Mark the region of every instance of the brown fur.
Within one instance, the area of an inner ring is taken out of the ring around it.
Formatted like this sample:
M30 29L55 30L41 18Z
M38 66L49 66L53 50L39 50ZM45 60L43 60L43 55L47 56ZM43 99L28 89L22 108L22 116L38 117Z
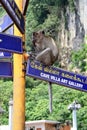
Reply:
M58 55L58 49L56 44L52 37L46 36L45 35L43 31L39 31L41 32L34 32L33 35L33 44L35 48L35 50L37 54L36 58L35 59L41 62L46 65L48 65L48 66L53 64L57 59Z

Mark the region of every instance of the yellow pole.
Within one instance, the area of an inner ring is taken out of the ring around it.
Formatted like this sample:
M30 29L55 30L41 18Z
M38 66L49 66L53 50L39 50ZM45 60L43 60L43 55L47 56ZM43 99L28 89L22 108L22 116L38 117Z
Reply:
M13 117L12 130L25 130L25 74L23 70L24 68L23 61L24 63L24 54L14 54L13 57L13 63L14 61L13 66ZM20 32L16 26L14 24L14 35L19 36L21 36L22 38L24 37ZM15 1L19 8L22 13L22 4L23 0L15 0Z

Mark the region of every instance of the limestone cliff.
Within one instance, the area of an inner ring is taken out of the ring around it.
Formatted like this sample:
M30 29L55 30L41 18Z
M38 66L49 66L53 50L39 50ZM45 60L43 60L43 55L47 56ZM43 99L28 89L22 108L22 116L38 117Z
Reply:
M69 6L66 7L66 11L61 11L62 22L61 23L60 30L58 34L58 40L61 45L61 50L60 48L61 52L60 53L62 54L61 59L61 66L63 67L67 66L68 62L69 64L70 57L70 53L72 49L76 51L76 50L80 49L85 42L84 40L87 34L87 0L74 0L74 7L73 11Z

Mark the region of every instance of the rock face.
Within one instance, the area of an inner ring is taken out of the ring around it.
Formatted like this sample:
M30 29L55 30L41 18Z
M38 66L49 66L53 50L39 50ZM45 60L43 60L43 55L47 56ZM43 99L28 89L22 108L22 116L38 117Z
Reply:
M66 12L61 12L62 20L60 30L58 34L58 41L60 44L61 65L63 68L62 64L63 65L66 66L69 62L70 54L71 50L75 50L76 51L80 49L85 42L84 40L87 34L87 0L74 0L74 10L72 11L68 5L66 8ZM65 63L65 57L66 57L66 61L68 62ZM66 51L66 55L65 53ZM66 64L66 65L64 65L64 64Z

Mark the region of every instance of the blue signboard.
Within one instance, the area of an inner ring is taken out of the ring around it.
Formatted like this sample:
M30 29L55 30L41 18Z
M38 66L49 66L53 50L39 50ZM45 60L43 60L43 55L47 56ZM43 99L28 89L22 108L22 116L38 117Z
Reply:
M5 34L1 34L0 32L0 51L6 51L16 53L23 53L22 43L22 39L19 37L9 35Z
M9 52L0 52L0 60L2 58L3 59L3 58L5 59L5 58L12 58L12 53ZM12 26L8 29L5 31L6 34L13 34L13 26ZM8 18L7 18L7 21L8 21ZM4 27L4 26L3 27ZM4 29L4 28L3 28Z
M10 17L6 14L5 16L0 18L0 32L3 32L13 25L13 22Z
M3 58L1 59L7 58L5 59L9 58L12 58L12 54L8 52L0 52L0 59Z
M1 61L0 62L0 77L12 77L12 63L11 62Z
M16 4L14 0L0 0L1 3L7 12L14 22L15 24L21 32L22 33L24 33L25 29L25 23L24 18L21 12Z
M55 83L59 85L65 86L71 88L76 89L78 90L87 92L87 77L85 76L84 76L70 72L63 70L58 68L45 66L38 62L30 61L28 61L27 66L27 70L26 75L29 76L41 79L42 80L44 80L50 82Z

